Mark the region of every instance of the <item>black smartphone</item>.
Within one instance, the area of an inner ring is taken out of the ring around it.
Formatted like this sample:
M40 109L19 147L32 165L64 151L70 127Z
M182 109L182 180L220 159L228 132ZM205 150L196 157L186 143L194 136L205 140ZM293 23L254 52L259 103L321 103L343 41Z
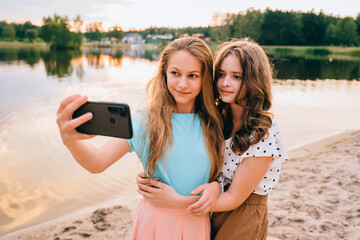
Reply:
M122 103L96 102L91 102L89 101L77 109L74 113L72 117L73 119L78 117L90 111L93 115L92 119L76 128L77 131L82 133L94 135L113 136L111 137L128 138L126 139L132 138L133 135L130 110L129 105Z

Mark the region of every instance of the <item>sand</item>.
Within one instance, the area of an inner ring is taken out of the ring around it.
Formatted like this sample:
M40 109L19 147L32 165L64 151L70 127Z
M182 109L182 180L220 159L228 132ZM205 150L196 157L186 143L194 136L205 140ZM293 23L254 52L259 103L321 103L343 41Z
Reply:
M360 239L360 131L353 131L344 133L289 151L290 160L283 165L279 184L269 197L269 240L282 239ZM52 239L56 240L73 239L131 239L132 224L135 209L140 197L135 197L130 203L123 206L116 205L103 206L75 213L58 219L2 236L0 239Z

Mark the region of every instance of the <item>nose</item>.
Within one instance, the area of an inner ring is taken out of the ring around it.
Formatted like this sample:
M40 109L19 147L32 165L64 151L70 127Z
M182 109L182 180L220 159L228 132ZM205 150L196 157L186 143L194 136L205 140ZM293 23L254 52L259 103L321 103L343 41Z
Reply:
M230 86L230 77L229 76L225 76L223 81L222 85L227 87Z
M187 80L186 76L182 77L181 77L179 81L178 86L182 88L183 89L187 88L188 86L188 78Z

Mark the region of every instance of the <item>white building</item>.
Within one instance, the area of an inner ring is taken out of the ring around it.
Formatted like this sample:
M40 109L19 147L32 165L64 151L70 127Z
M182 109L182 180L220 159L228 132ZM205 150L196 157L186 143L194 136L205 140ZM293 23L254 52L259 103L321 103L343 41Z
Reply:
M137 33L128 33L130 34L126 34L122 39L122 43L135 43L139 44L141 43L145 43L145 40L143 39L141 34Z

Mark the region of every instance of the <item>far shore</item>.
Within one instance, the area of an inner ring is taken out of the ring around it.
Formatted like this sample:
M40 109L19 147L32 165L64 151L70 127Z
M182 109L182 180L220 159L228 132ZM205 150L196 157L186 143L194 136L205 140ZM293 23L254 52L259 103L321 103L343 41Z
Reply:
M265 45L261 45L264 50L267 54L279 54L299 56L312 55L333 58L360 58L360 47L327 46L293 46ZM146 43L142 44L126 43L115 43L107 44L101 43L83 42L81 48L112 48L127 49L131 49L133 44L146 50L162 50L164 46L163 44L156 44ZM45 42L37 42L33 43L25 42L11 41L13 42L4 41L0 41L0 48L16 48L29 47L42 48L47 49L48 47ZM213 44L215 45L209 45L210 49L214 52L219 45Z
M268 203L269 207L269 232L268 240L291 239L360 239L360 233L358 227L360 223L359 209L358 205L360 198L358 194L360 190L360 130L353 130L334 135L289 151L290 160L283 165L279 183L276 189L269 197ZM116 199L109 203L80 210L75 213L44 223L1 236L0 240L37 239L102 239L106 240L119 239L131 239L132 227L135 208L141 196L135 196L127 203L119 206Z

